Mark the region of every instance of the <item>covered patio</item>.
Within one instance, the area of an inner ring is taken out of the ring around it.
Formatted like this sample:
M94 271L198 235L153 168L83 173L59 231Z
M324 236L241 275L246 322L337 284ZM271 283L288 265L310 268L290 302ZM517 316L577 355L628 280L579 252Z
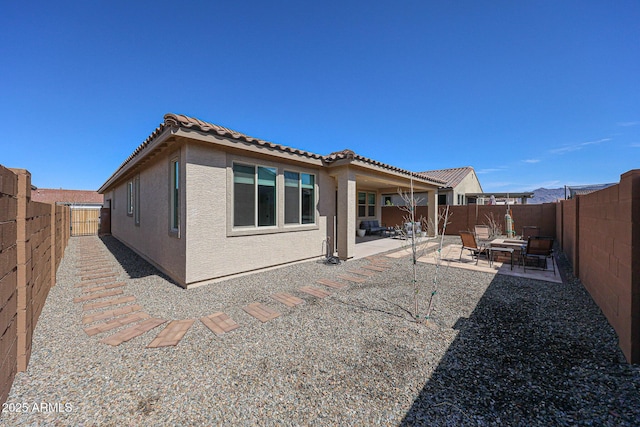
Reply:
M348 260L360 255L356 248L356 232L362 220L381 220L382 194L395 194L399 191L409 192L412 186L415 193L427 194L428 216L437 223L437 189L444 183L435 179L428 179L415 173L391 166L360 156L349 150L344 150L327 156L326 161L330 169L329 175L335 179L336 199L336 209L334 233L334 246L337 251L337 256L342 260ZM378 245L399 247L399 243L396 239L382 239L374 241L380 243L370 243L365 247L372 248ZM364 247L360 253L365 253Z

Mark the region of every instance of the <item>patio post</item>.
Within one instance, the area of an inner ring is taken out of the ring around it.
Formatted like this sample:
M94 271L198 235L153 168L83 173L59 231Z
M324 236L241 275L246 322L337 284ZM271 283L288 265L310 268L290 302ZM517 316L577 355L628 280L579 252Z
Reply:
M338 257L342 260L346 260L354 257L356 228L356 183L355 174L346 167L336 176L337 184L337 221L338 225L337 230L337 245Z
M429 237L434 237L438 235L438 211L437 194L437 190L431 190L427 192L428 196L427 205L428 203L428 218L432 221L434 225L433 230L429 230Z

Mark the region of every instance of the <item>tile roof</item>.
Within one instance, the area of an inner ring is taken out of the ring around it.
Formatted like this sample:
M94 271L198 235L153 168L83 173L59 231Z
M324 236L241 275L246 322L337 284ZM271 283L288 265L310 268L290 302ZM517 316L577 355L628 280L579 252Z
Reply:
M129 163L137 157L144 149L167 129L172 129L176 130L180 128L191 129L249 143L258 146L322 161L323 164L328 165L339 160L346 159L350 161L355 160L359 161L416 177L421 179L430 181L437 186L446 183L441 179L416 173L393 166L358 155L348 149L335 152L325 156L252 137L237 131L181 114L167 113L164 117L164 122L139 146L133 152L119 167L105 183L100 190L106 189L106 185Z
M33 201L47 203L60 203L83 204L103 204L104 200L104 196L95 191L83 190L75 190L53 189L38 188L31 191L31 198Z
M474 170L472 167L468 166L466 167L462 167L427 171L421 172L418 174L431 179L436 179L444 182L446 184L443 186L453 188L460 184L467 175Z

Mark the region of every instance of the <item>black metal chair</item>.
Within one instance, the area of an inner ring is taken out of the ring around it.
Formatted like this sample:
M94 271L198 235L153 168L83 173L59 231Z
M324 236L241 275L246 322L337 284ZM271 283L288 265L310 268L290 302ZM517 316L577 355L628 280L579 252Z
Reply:
M553 245L555 240L551 237L537 236L530 236L526 246L522 252L522 258L524 271L526 272L527 264L527 260L535 259L538 266L544 260L544 267L528 267L530 268L547 269L547 259L551 258L554 276L556 275L555 267Z

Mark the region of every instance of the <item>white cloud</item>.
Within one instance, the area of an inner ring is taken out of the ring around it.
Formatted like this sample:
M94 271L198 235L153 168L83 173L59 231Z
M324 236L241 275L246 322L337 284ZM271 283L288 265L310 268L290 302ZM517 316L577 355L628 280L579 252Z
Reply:
M551 153L558 154L562 154L566 153L580 150L588 146L593 145L597 145L611 140L611 138L604 138L594 141L589 141L581 143L576 144L568 145L555 149L550 150Z
M630 144L630 147L639 148L640 148L640 143L634 143Z
M502 171L505 170L502 168L484 168L486 169L481 169L475 172L478 174L485 174Z
M523 162L532 164L540 162L540 160L538 159L525 159L527 160L523 160Z
M617 125L620 126L625 127L629 127L633 126L640 125L640 121L630 121L628 122L618 122Z

